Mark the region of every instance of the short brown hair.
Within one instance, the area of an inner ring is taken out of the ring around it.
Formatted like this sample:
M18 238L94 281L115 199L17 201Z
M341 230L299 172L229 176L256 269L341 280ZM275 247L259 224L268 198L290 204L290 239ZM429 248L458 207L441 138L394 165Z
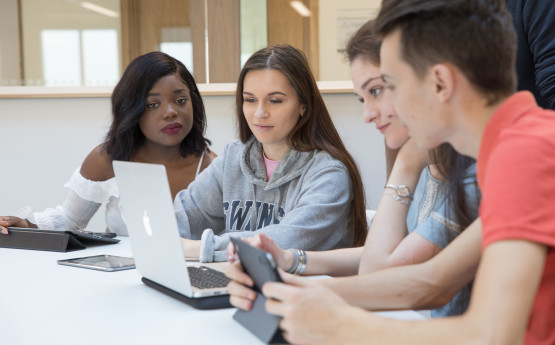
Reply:
M486 97L490 105L502 98L516 91L516 73L515 69L516 49L516 36L510 14L506 8L505 1L493 0L384 0L374 28L378 36L382 38L398 29L401 34L401 58L411 66L417 75L422 77L429 68L435 64L445 62L453 63L466 77L477 90Z
M363 24L357 31L348 41L346 45L345 53L348 59L351 63L357 58L362 58L377 66L380 66L380 47L381 43L377 38L373 31L375 20L373 19Z

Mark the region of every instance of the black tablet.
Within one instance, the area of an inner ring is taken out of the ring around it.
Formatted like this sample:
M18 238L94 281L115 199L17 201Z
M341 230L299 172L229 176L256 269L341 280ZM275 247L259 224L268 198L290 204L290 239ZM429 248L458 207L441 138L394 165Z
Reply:
M256 290L261 291L262 286L269 281L274 281L281 282L280 276L277 270L277 266L271 254L252 246L241 239L230 237L241 264L248 275L253 279Z
M235 248L241 264L246 272L253 279L257 296L250 311L238 309L234 315L233 318L256 336L264 343L275 344L273 343L287 344L279 327L281 317L267 313L265 307L266 297L262 295L261 290L264 283L271 281L281 282L280 276L277 270L277 265L270 254L252 246L240 239L232 238L230 238Z

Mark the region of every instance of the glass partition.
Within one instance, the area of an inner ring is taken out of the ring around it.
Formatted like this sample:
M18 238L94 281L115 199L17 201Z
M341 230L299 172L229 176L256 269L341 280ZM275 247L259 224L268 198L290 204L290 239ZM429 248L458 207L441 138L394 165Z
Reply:
M0 23L0 86L18 85L33 86L114 86L126 65L135 57L148 51L161 50L181 60L193 73L199 83L234 82L244 62L255 51L269 44L289 43L304 51L317 79L324 81L349 80L349 70L343 51L347 39L363 22L376 16L381 0L304 0L300 1L278 0L136 0L3 0Z

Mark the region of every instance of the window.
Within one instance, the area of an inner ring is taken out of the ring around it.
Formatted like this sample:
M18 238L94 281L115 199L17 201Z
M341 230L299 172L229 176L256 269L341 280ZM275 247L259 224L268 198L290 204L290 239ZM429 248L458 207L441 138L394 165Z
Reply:
M41 35L43 62L43 72L44 86L76 86L83 85L88 86L115 85L119 77L117 34L115 30L42 30Z

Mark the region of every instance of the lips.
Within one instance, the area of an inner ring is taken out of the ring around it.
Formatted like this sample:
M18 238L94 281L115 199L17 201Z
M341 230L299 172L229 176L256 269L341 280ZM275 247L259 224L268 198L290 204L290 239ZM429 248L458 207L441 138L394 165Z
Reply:
M164 133L169 134L175 134L179 132L181 130L182 126L181 124L175 122L165 126L162 130Z
M387 125L384 125L376 127L379 131L383 134L387 128L390 124L385 124Z
M260 124L254 124L254 127L261 131L264 131L269 130L274 127L272 125Z

